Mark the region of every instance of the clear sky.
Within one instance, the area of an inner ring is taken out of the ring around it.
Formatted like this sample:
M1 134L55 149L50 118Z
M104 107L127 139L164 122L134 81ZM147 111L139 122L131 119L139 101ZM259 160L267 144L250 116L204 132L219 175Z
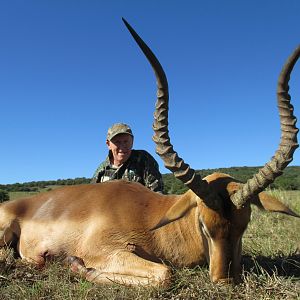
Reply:
M10 0L0 1L0 183L5 184L9 183L82 177L91 177L97 166L107 155L105 140L107 129L114 122L125 122L131 125L135 135L135 148L148 150L159 162L162 173L168 172L155 152L155 146L152 140L152 121L156 92L155 79L150 66L136 45L122 22L121 17L125 17L154 51L164 68L168 78L170 91L170 137L175 149L181 157L195 169L240 166L263 166L275 153L280 138L279 121L276 103L276 88L278 75L287 57L300 42L300 2L296 0L206 1L200 0L186 1L170 0L88 0ZM290 89L296 114L300 120L300 63L298 62L292 75ZM292 165L300 165L300 149L295 154Z

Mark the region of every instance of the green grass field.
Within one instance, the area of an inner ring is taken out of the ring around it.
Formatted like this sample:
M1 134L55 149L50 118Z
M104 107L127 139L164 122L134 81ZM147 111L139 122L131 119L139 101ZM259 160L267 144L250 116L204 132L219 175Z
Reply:
M63 187L64 186L56 185L54 186L47 186L46 188L42 189L41 189L37 192L9 192L9 196L10 200L12 200L20 198L29 197L33 195L37 194L41 192L47 192L47 191Z
M300 219L290 217L277 213L266 213L253 208L252 218L243 240L243 283L237 286L212 284L210 281L207 267L199 268L174 270L172 285L167 289L136 287L125 287L121 285L114 284L107 286L92 284L82 279L57 263L49 264L44 270L37 270L19 260L12 257L12 252L4 248L0 256L0 299L108 299L261 299L300 299ZM284 202L300 214L300 191L272 191ZM14 197L20 196L15 193Z

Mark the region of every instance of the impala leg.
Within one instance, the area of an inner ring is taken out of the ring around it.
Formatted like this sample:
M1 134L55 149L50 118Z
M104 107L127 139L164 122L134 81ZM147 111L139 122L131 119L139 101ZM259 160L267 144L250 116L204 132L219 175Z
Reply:
M1 228L0 231L0 247L6 246L10 244L10 243L13 239L13 233L11 229L9 228L11 227L7 227L5 228Z
M170 269L164 265L146 260L130 252L119 252L111 257L109 261L107 262L103 268L101 265L94 268L86 268L82 259L75 257L68 257L68 263L70 263L71 270L77 272L91 282L100 283L117 283L127 285L141 285L162 286L166 286L169 284L171 273Z

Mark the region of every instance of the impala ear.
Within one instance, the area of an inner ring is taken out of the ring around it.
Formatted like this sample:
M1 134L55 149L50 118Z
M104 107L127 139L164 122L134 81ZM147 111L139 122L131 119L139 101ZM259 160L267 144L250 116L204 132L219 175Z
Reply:
M196 197L191 197L188 195L184 195L183 197L179 199L176 203L171 206L163 217L158 223L158 224L151 228L150 231L155 230L172 222L179 219L185 215L191 208L196 207L197 204Z
M257 197L255 197L251 200L251 204L255 204L258 208L273 212L278 212L282 213L299 218L300 218L300 215L299 215L293 211L275 197L265 192L260 192Z

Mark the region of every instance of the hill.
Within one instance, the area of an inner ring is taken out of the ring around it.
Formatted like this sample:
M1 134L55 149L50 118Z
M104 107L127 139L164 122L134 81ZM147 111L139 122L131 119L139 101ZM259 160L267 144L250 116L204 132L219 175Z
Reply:
M288 190L300 190L300 166L292 166L286 168L282 176L278 177L275 182L269 187L273 189ZM202 178L206 176L215 172L225 173L230 175L244 183L255 174L262 167L243 167L235 167L227 168L209 169L197 170L196 172L200 174ZM165 186L165 193L173 193L180 194L186 191L187 189L182 182L177 179L171 174L164 174L163 178Z
M45 189L51 189L57 186L81 184L88 183L90 182L90 178L81 177L83 178L67 179L62 179L46 181L35 181L22 183L8 184L4 185L0 183L0 190L8 192L38 192ZM300 166L290 166L292 167L287 167L283 175L277 178L270 188L285 190L300 190ZM206 169L196 171L203 177L204 177L214 172L220 172L229 174L242 182L244 182L254 174L262 167L232 167L230 168ZM163 174L163 179L165 187L163 192L168 193L181 194L187 190L183 183L177 179L171 174Z

